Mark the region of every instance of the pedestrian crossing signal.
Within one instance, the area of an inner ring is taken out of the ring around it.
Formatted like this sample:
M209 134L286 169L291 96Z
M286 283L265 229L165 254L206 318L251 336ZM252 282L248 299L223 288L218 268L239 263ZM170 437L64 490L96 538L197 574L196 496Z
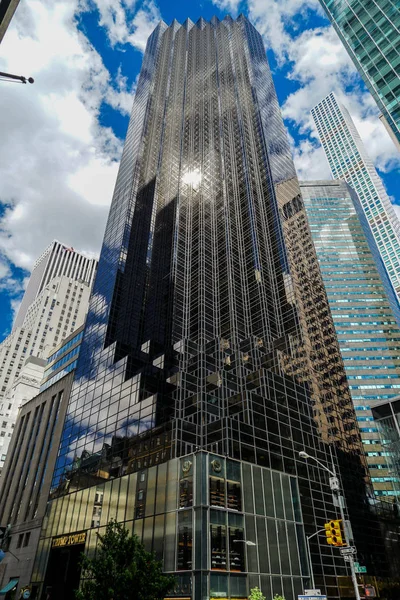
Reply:
M332 520L324 525L327 542L328 544L337 547L347 546L343 539L341 526L342 520Z

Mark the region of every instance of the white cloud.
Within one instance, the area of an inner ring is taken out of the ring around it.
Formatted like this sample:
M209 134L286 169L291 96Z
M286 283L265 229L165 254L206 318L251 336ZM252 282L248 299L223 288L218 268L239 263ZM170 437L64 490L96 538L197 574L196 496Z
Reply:
M313 107L333 90L339 99L348 109L372 159L377 167L384 171L400 166L400 157L379 118L379 111L371 95L362 90L359 77L352 62L332 27L323 27L304 31L287 47L287 54L293 65L289 74L290 79L300 82L301 87L287 98L283 106L283 116L296 124L301 134L308 133L313 143L307 146L306 153L307 161L322 165L319 158L322 154L317 152L313 157L313 148L318 149L317 135L310 112ZM302 170L304 164L299 162L303 152L300 146L295 153L296 166Z
M323 150L321 146L318 147L308 139L304 139L297 145L292 148L293 156L298 176L302 180L328 180L332 178L328 164Z
M108 88L106 98L108 104L123 114L128 115L130 114L132 107L132 102L136 89L139 74L139 72L133 85L129 87L127 77L122 76L121 67L120 65L115 80L118 90L118 91L114 88Z
M128 29L126 11L126 3L121 0L92 0L99 12L99 26L106 28L110 42L113 45L119 43L127 38L129 32ZM92 7L88 3L87 8L89 11Z
M45 0L27 0L20 5L2 43L1 70L33 76L36 80L33 85L2 83L0 99L0 126L3 142L0 146L0 201L7 206L1 220L0 237L0 251L17 266L30 269L37 256L53 238L57 238L79 249L93 254L99 252L122 145L111 129L100 125L98 120L101 103L107 101L117 107L127 106L126 89L121 90L121 82L115 81L117 89L111 87L111 79L100 56L77 27L75 16L78 6L78 1L67 0L50 3Z
M161 19L161 16L157 5L151 0L144 3L141 9L136 14L132 22L132 32L128 38L129 43L138 49L144 52L148 38Z
M148 38L161 19L161 15L156 3L152 0L146 0L137 12L133 13L134 2L126 0L92 0L92 2L97 8L99 12L99 25L105 28L107 35L112 46L119 44L130 44L139 51L144 52ZM89 2L85 7L90 10L92 6Z
M293 17L301 15L305 19L309 10L320 10L319 0L248 0L247 5L248 5L249 17L263 37L267 47L273 50L280 61L284 59L293 40L288 29L289 26L295 28L296 25Z
M223 11L226 11L233 16L234 16L238 13L242 0L213 0L213 4Z
M10 302L10 308L9 323L11 323L15 316L20 304L23 292L26 286L26 278L22 281L13 276L10 264L6 257L0 253L0 292L6 292ZM9 332L7 328L5 331L0 332L1 336L6 336ZM4 326L4 321L1 325ZM3 321L5 320L3 315Z
M326 160L322 151L310 112L311 108L332 91L336 93L340 101L347 106L352 116L369 153L377 168L384 172L400 166L400 158L388 134L378 119L379 111L371 95L363 90L360 78L348 54L333 28L328 24L324 27L309 28L310 18L317 11L320 15L324 14L318 0L247 0L249 17L263 36L266 46L274 51L279 67L289 68L287 77L300 84L299 89L289 95L282 107L282 112L285 119L302 134L302 139L293 150L296 167L303 178L308 171L314 177L325 178L329 173ZM309 140L303 139L305 134Z

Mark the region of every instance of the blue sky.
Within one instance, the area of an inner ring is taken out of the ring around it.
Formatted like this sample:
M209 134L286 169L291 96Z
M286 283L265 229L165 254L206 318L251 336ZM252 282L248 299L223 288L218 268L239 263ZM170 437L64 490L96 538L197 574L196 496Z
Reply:
M379 111L316 0L210 0L184 2L161 0L136 1L132 0L23 0L0 47L0 70L19 73L35 77L35 85L29 86L2 83L0 99L0 125L3 143L0 148L0 340L8 332L27 277L35 259L54 238L94 256L99 251L139 70L147 37L161 17L169 24L175 17L181 23L188 17L195 21L200 17L246 14L263 36L286 126L291 137L295 164L302 179L330 178L329 169L315 133L309 110L333 89L347 106L394 202L400 206L400 156L378 119Z

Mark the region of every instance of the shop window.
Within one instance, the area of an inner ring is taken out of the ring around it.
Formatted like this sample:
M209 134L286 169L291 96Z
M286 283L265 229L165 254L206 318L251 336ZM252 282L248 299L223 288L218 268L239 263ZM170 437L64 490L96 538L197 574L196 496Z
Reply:
M243 529L239 528L229 527L229 555L230 571L237 572L245 572L245 564L244 553L245 545L244 540Z
M210 477L210 505L214 506L225 507L225 481L221 479L213 478L215 477Z
M226 536L226 526L218 525L210 525L211 533L211 570L227 570L227 559Z
M185 511L179 514L178 535L177 569L178 570L192 570L192 550L193 538L191 518L191 511Z
M241 488L240 483L236 483L228 481L227 484L227 507L236 510L241 511L242 507L241 502Z
M210 575L210 598L228 598L228 575L216 574L215 573Z
M179 484L179 504L180 508L183 508L192 506L193 500L193 483L192 479L182 479Z

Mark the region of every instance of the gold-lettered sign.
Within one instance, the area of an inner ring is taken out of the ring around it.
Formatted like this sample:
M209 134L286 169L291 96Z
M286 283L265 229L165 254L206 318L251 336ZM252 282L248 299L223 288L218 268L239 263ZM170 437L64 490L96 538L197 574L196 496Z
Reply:
M52 545L53 548L62 547L66 547L85 543L86 539L87 531L82 531L84 532L80 532L67 535L58 536L53 538Z

